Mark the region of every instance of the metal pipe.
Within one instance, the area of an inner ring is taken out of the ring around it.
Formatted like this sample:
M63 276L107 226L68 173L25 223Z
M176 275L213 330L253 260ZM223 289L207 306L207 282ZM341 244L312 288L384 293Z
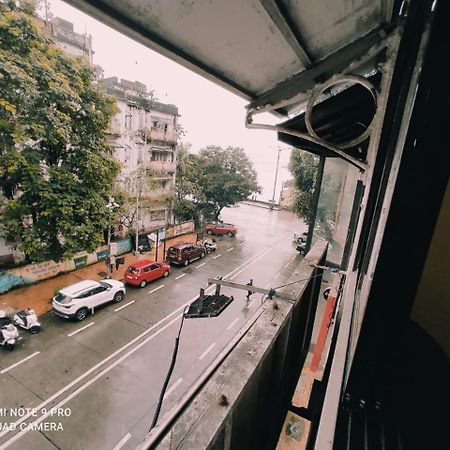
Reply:
M333 145L304 133L287 128L275 125L261 124L253 124L251 121L251 115L249 112L246 117L245 127L249 129L259 129L279 132L299 137L323 147L340 156L340 157L359 169L364 172L367 168L367 164L356 159L350 156L343 151Z

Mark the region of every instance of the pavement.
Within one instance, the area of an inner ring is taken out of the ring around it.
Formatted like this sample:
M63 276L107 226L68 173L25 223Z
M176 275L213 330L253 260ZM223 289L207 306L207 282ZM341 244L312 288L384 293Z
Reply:
M104 279L107 274L106 262L102 261L73 271L58 275L52 278L45 280L23 287L12 290L4 294L0 295L0 310L5 310L7 314L17 310L29 308L34 309L38 316L46 313L52 309L51 300L57 291L64 287L82 280L88 279L97 280ZM122 280L124 272L129 265L137 260L133 253L128 253L120 256L125 258L125 264L121 265L118 270L113 270L111 277L117 280ZM175 244L181 242L196 242L196 234L192 233L171 239L166 242L166 249ZM150 251L139 255L139 260L150 259L155 260L155 248ZM161 244L158 254L158 261L162 260L163 247Z

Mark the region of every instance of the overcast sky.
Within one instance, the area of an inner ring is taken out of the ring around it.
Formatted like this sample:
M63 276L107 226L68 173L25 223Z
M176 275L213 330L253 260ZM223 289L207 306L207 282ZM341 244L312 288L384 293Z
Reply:
M154 89L159 102L175 104L179 108L180 122L186 131L185 142L191 143L194 151L211 144L225 147L229 145L243 147L254 164L258 174L258 179L264 188L263 199L267 200L272 195L273 181L275 173L277 146L287 147L277 141L275 132L260 130L247 130L244 125L246 101L172 61L117 32L59 0L50 0L50 8L53 15L71 21L74 25L74 31L81 33L87 32L93 37L94 62L103 68L105 77L115 76L129 80L142 82L150 89ZM290 177L286 167L290 151L281 151L278 191L281 187L281 181ZM263 121L276 123L276 119L266 115Z

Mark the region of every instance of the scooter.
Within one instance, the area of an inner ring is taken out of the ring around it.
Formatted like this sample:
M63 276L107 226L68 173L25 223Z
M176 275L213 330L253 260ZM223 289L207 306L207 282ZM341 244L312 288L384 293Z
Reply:
M13 350L16 343L19 338L18 330L11 322L9 318L5 315L4 311L0 311L0 345L1 345L10 350Z
M30 331L31 334L35 334L39 332L41 328L41 326L39 322L36 314L33 309L28 308L27 310L20 310L13 316L12 320L13 324L22 328Z
M203 244L207 254L209 254L216 251L217 247L216 243L210 240L206 240Z

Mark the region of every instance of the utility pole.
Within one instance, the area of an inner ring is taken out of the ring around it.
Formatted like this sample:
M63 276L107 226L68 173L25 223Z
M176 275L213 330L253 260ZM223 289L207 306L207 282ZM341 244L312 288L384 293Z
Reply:
M135 249L136 261L139 261L139 251L138 247L139 237L139 186L138 167L136 170L136 211L135 215L136 219L136 228L135 245Z
M280 154L282 150L282 148L280 147L278 147L278 152L277 157L276 168L274 184L272 200L270 209L273 210L275 199L276 187L278 175L279 164Z

